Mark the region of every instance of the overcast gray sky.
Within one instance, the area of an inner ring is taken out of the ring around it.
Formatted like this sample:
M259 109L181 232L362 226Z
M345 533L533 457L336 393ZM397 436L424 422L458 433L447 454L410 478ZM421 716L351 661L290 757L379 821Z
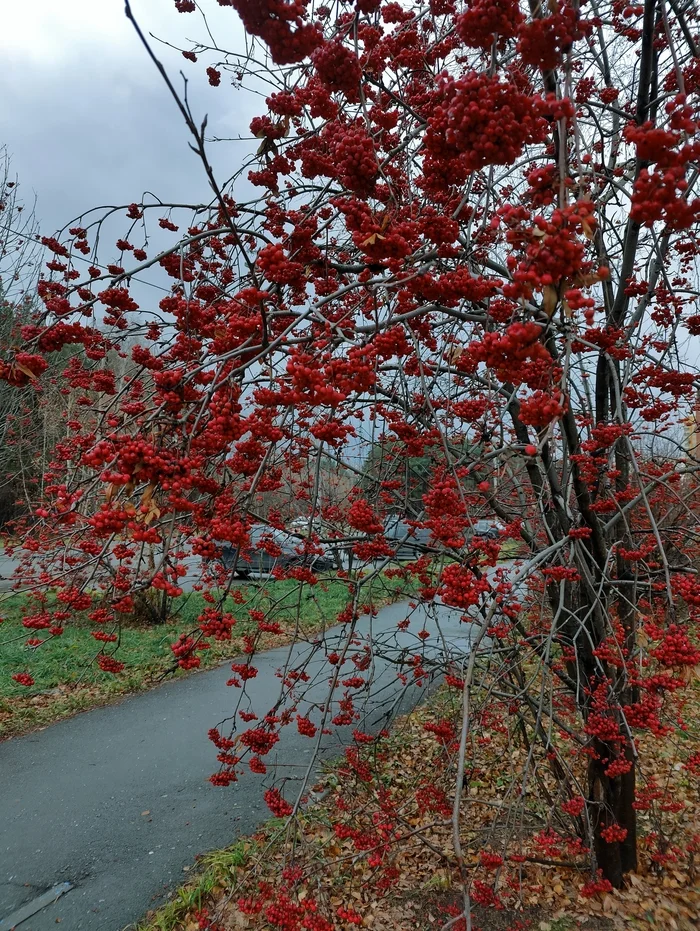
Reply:
M208 187L197 159L187 148L188 135L178 111L125 16L123 0L24 0L3 3L0 37L0 143L6 145L27 202L34 191L38 199L37 213L44 234L50 233L93 205L138 202L143 191L151 190L164 200L193 201L208 197ZM176 52L154 43L154 47L176 81L181 69L191 78L190 99L197 117L209 114L209 131L220 136L246 135L250 117L260 106L251 97L231 88L224 76L220 88L210 88L204 74L205 60L193 65ZM187 48L186 38L206 41L206 32L199 14L177 14L173 0L133 0L132 7L143 30ZM220 8L215 0L201 0L213 33L221 47L240 50L243 42L239 19L231 8ZM214 160L223 177L234 170L241 142L214 147Z

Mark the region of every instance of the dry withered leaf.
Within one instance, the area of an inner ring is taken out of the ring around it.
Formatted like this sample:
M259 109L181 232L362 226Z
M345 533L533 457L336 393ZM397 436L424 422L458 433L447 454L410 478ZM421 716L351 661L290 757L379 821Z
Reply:
M559 294L557 289L550 285L545 285L543 292L543 308L546 314L551 318L555 311L559 300Z

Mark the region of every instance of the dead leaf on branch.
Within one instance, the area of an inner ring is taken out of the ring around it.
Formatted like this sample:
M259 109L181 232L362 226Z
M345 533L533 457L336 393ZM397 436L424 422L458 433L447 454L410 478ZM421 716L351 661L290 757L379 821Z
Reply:
M141 507L150 506L156 489L155 483L150 483L144 491L141 500Z
M593 240L595 234L592 228L585 219L582 222L582 230L586 239L590 241Z
M278 155L278 148L273 140L265 136L256 152L256 156L265 156L271 153Z
M148 526L155 519L159 518L161 515L161 511L156 505L152 503L150 508L144 518L144 523Z
M567 282L567 287L589 287L595 284L597 284L604 280L598 272L587 274L579 275Z
M548 317L552 317L553 315L559 300L559 294L557 289L549 284L544 287L543 298L543 308Z
M14 367L32 380L36 380L37 376L33 371L21 363L15 361Z
M378 240L384 240L387 238L379 233L372 233L361 245L362 249L370 245L375 245Z

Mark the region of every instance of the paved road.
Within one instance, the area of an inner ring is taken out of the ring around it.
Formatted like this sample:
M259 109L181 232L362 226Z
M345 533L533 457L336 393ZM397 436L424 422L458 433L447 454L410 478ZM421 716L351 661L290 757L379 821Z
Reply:
M260 777L247 776L229 789L214 788L206 780L215 767L214 750L205 733L230 713L234 696L224 683L231 673L226 666L170 683L116 705L88 712L29 736L0 744L3 790L0 805L0 920L58 883L70 880L76 888L21 926L21 931L45 931L56 926L57 917L69 931L117 931L161 901L166 891L187 878L182 867L192 864L197 853L232 843L238 835L250 834L269 814L261 801ZM416 633L426 621L435 634L424 644L429 655L443 648L435 628L435 618L457 656L467 655L474 625L460 623L458 612L436 605L434 617L414 616L410 628ZM366 729L381 727L400 695L394 669L379 660L374 670L372 696L363 725ZM280 682L274 675L289 653L284 648L259 656L257 678L248 682L251 707L263 715L274 702ZM415 633L396 634L396 622L408 614L407 604L388 606L372 622L374 635L390 652L416 646ZM308 763L312 742L289 729L275 750L287 776L296 778ZM328 667L319 660L308 669L319 678L310 697L317 700L325 696ZM420 699L415 689L405 698L403 707ZM366 633L370 622L364 618L359 624ZM337 752L337 743L326 752Z
M0 592L9 591L13 586L12 576L18 565L18 560L6 555L4 548L0 548Z
M20 931L48 931L61 918L61 926L72 931L118 931L163 901L167 892L188 877L183 867L193 864L196 853L232 844L238 836L249 834L270 815L261 799L261 777L246 774L239 783L226 789L212 787L207 778L216 767L213 745L207 739L207 730L231 714L235 694L224 685L231 672L228 665L178 680L112 706L93 710L28 736L0 743L0 770L4 784L0 805L0 929L4 918L61 882L70 881L75 888L21 925ZM423 646L429 658L448 649L458 663L464 661L478 626L460 621L460 613L441 604L411 611L407 603L385 607L374 620L363 618L357 627L389 656L417 648L416 633L425 626L432 634ZM372 668L372 683L361 728L375 730L387 724L387 717L421 700L421 690L401 691L393 664L378 659ZM251 709L262 717L275 701L280 683L275 674L290 654L287 648L270 651L257 658L258 676L247 684ZM275 749L278 774L296 779L309 763L312 743L289 727ZM329 667L320 657L310 662L311 702L325 699ZM410 631L397 633L396 622L411 615ZM294 649L295 660L303 659L310 647L301 645ZM338 753L337 737L325 752Z

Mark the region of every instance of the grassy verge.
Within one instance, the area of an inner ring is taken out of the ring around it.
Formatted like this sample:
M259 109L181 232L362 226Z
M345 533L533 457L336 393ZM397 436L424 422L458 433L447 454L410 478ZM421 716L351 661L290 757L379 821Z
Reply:
M205 909L233 883L239 871L245 868L251 856L261 850L260 840L241 840L233 846L206 854L198 858L195 874L192 881L178 888L169 902L151 915L144 923L139 925L136 931L174 931L187 926L191 916Z
M509 538L502 543L499 555L499 560L502 561L519 558L524 558L529 554L526 545L520 540Z
M176 599L168 623L157 626L122 626L117 657L127 666L119 675L102 672L94 661L102 646L90 634L94 628L83 614L77 614L65 628L64 633L37 648L26 646L26 640L37 633L21 626L26 595L9 595L0 601L0 702L0 739L18 735L97 705L116 700L127 694L153 687L168 675L178 677L187 674L178 669L172 671L174 660L170 646L182 634L197 628L197 618L208 604L200 593L191 593ZM271 647L288 642L298 623L300 636L313 634L332 623L349 600L348 586L339 579L312 585L300 585L293 581L249 583L240 587L244 601L241 605L228 597L224 608L238 618L232 642L211 642L211 649L199 653L202 669L209 668L241 652L241 638L256 628L247 615L250 609L270 611L288 633L281 635L265 635L264 645ZM378 578L371 594L374 605L380 606L401 597L403 583L395 579ZM31 673L35 685L27 688L13 681L11 675L25 669Z
M191 916L202 911L233 882L239 871L244 869L250 858L252 853L260 851L260 842L255 840L242 840L232 846L206 854L198 859L195 874L192 881L176 890L170 901L151 915L144 924L139 924L137 931L175 931L175 929L187 927ZM197 924L192 923L192 927L197 929Z

